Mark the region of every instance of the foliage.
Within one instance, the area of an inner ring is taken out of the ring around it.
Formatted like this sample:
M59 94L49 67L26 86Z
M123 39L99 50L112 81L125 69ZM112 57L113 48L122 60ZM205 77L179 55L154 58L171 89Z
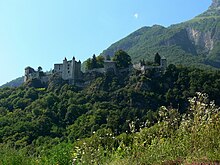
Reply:
M161 59L160 55L158 54L160 53L156 53L154 58L154 62L159 65L160 65Z
M116 66L119 68L125 68L129 67L131 63L131 59L129 55L124 51L123 50L119 50L117 51L116 51L113 57L113 61L117 62L116 63Z
M115 137L111 131L105 130L101 130L104 132L98 132L88 139L82 140L76 143L73 152L74 157L73 161L79 164L101 164L107 163L108 164L159 164L163 163L168 164L180 164L193 161L200 162L218 162L220 159L219 155L220 151L220 135L219 137L220 122L219 117L220 113L220 109L213 104L213 102L208 101L207 95L197 93L196 97L190 99L190 108L188 112L181 117L176 109L168 109L165 107L161 107L159 114L161 118L160 121L153 126L148 128L143 128L138 132L134 132L131 134L126 134L124 133ZM201 114L207 114L202 117L201 118ZM134 124L131 123L130 128Z
M101 56L96 57L95 53L92 58L93 59L90 58L85 61L85 66L87 70L90 70L96 68L100 68L105 67L103 65L104 61L104 57L100 55Z
M46 88L36 88L25 85L17 88L6 88L0 89L0 164L6 164L7 161L12 164L70 164L74 162L78 164L127 164L131 163L136 164L155 164L165 161L194 161L206 159L208 161L220 160L219 155L220 142L219 129L220 81L220 73L216 71L203 70L194 68L177 67L170 64L165 73L159 73L152 71L145 74L141 74L135 71L129 75L124 74L112 75L107 74L94 80L89 86L84 89L80 89L72 85L69 85L54 77ZM208 100L216 100L216 105ZM207 93L209 98L205 95L200 93ZM201 92L194 96L197 91ZM189 96L193 98L188 101Z
M42 67L40 65L37 70L39 72L43 71L42 70Z
M17 87L21 86L24 81L24 77L23 76L18 78L17 78L9 82L7 82L7 83L2 85L1 87L0 85L0 88L9 87Z

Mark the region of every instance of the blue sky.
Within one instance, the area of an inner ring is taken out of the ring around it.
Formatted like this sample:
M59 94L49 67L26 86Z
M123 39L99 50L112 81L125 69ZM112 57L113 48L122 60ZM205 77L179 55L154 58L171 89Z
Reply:
M79 60L83 61L95 54L99 54L113 43L126 36L136 30L144 26L151 26L155 24L166 26L188 20L206 10L211 3L211 0L0 0L0 85L23 75L25 66L31 66L35 68L42 66L43 70L49 70L53 68L53 64L61 62L66 56L69 60L74 56Z

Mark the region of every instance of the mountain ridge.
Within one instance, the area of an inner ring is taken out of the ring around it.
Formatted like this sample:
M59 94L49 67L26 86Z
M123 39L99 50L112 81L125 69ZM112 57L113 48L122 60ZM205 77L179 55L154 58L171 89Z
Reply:
M220 0L212 0L212 3L210 7L209 6L210 9L215 8L216 8L220 9Z
M220 68L220 54L217 52L220 52L220 19L219 15L220 9L220 0L213 0L212 4L206 11L199 15L188 21L177 24L172 25L168 27L164 27L160 25L154 25L151 27L143 27L130 34L126 37L111 45L110 47L103 51L102 55L108 55L112 56L115 51L122 49L128 52L134 62L144 59L152 59L154 54L158 52L162 55L168 58L171 63L185 65L193 65L206 67L211 68Z
M20 76L22 77L19 77L4 84L0 86L0 88L9 87L19 87L24 81L24 76Z

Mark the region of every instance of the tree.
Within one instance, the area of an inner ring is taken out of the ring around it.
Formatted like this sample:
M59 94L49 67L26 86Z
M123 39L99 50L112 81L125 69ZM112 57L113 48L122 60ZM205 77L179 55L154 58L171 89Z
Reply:
M125 68L129 67L129 66L131 63L131 58L125 51L121 50L120 50L116 52L115 53L113 58L113 62L114 61L116 62L116 66L119 68Z
M98 64L97 63L97 59L95 53L92 58L92 69L95 68L97 68Z
M91 70L92 68L92 62L91 58L87 59L85 62L86 68L87 70Z
M104 57L102 55L98 55L100 56L96 57L97 63L97 68L101 68L105 66L103 65L104 63Z
M104 57L100 55L101 56L96 57L95 53L92 58L91 60L91 58L87 59L85 63L87 71L88 70L90 70L96 68L100 68L104 67L103 63L104 65Z
M42 71L42 67L40 65L38 68L38 72L41 72Z
M106 60L111 60L111 59L110 55L106 55Z
M156 53L155 55L154 62L159 65L160 65L161 58L159 54L160 53Z

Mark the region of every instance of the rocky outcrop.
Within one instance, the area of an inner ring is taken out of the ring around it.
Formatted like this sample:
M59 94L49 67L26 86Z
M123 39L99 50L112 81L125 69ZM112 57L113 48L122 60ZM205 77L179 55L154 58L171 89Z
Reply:
M200 17L215 16L219 17L220 15L220 0L213 0L212 3L208 9L208 10L198 16Z
M220 9L220 0L212 0L212 5L211 3L210 9L216 8L214 9Z
M166 40L162 41L161 43L165 45L166 46L178 45L178 46L182 48L185 52L190 53L194 55L197 55L197 52L195 48L194 43L191 37L191 35L189 35L187 30L184 28L173 34L173 36L172 36Z
M188 27L187 29L188 35L192 43L196 46L198 50L197 51L201 50L202 48L202 53L208 53L212 50L214 46L214 42L213 38L212 33L211 31L203 32L198 30L191 27ZM200 52L196 52L198 53Z

